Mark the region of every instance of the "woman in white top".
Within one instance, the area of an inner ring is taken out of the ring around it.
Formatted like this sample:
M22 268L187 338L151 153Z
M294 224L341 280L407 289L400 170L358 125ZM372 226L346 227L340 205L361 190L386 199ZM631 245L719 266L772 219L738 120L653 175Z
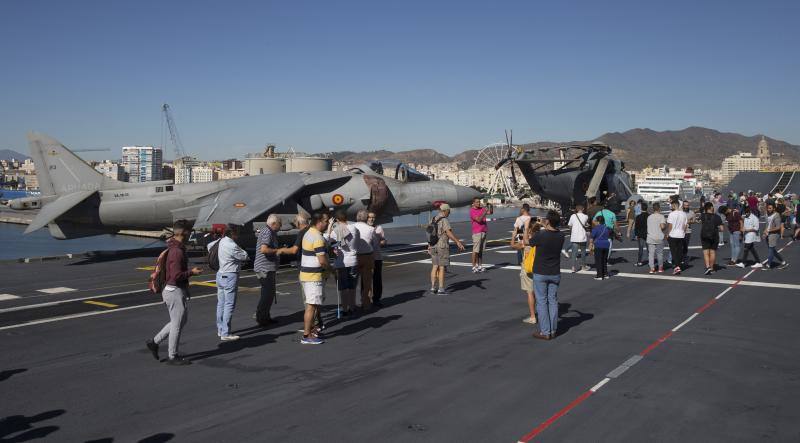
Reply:
M571 244L570 252L570 256L572 264L572 272L576 272L581 269L587 270L586 262L587 244L587 237L588 215L584 214L583 209L583 205L576 205L576 212L572 214L567 225L571 228L570 240ZM578 268L578 249L581 249L581 264Z
M357 260L356 245L359 239L359 232L354 225L348 224L345 211L338 211L335 216L335 222L330 224L328 236L330 241L334 243L334 251L336 255L334 265L336 270L337 288L341 306L338 317L349 316L355 307L355 295L357 279Z

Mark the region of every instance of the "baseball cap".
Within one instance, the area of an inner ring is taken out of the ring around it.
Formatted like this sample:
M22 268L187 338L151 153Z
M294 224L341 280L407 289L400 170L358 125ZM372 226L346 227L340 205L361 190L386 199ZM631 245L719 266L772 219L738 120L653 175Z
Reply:
M441 203L443 204L440 204L439 209L442 211L450 210L450 208L449 204L445 203Z

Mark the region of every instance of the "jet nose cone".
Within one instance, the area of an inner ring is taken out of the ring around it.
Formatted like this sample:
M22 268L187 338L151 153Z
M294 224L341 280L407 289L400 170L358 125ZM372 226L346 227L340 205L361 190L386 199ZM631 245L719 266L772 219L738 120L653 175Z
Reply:
M477 197L481 197L483 195L474 189L469 187L457 186L456 189L456 202L454 206L457 207L467 206L471 204L473 199Z

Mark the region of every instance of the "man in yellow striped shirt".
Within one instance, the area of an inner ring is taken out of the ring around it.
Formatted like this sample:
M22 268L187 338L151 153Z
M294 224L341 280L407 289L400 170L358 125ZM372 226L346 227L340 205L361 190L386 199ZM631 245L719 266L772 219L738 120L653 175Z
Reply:
M327 244L321 232L326 232L328 221L326 214L314 213L311 219L311 226L302 239L299 280L304 292L307 304L304 316L304 331L301 344L322 344L323 340L312 334L313 323L318 311L323 304L324 298L325 273L330 271L327 253Z

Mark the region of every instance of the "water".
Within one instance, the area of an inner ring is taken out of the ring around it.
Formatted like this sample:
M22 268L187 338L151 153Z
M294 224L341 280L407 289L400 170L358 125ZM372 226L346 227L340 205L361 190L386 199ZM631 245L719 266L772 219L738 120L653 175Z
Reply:
M0 199L5 200L9 200L19 198L27 197L37 195L37 193L33 193L28 191L22 190L0 189Z
M46 228L23 236L26 225L0 223L0 259L9 259L61 255L69 253L78 253L97 250L114 250L133 249L164 244L160 240L119 235L106 235L67 240L61 240L53 239Z
M10 259L62 255L69 253L78 253L97 250L116 250L133 249L163 245L161 241L149 238L143 238L121 235L106 235L67 240L61 240L53 239L46 228L34 232L27 235L22 235L26 226L6 223L0 223L0 255L0 259ZM423 213L418 215L407 215L394 218L393 223L385 225L386 228L416 226L423 226L428 224L430 217L430 213ZM461 222L469 220L469 207L453 208L449 218L450 222ZM496 207L494 213L490 218L498 218L515 217L519 215L519 208L509 207Z

